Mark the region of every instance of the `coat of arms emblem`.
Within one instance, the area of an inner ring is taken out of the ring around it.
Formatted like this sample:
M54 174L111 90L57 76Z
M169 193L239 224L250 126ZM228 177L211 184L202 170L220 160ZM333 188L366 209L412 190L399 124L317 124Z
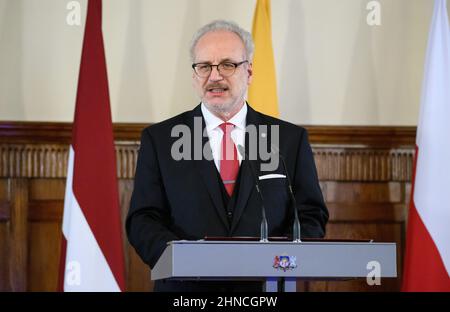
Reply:
M273 266L276 270L283 270L284 272L295 269L297 266L296 261L296 257L294 256L289 256L286 254L284 254L279 256L275 256Z

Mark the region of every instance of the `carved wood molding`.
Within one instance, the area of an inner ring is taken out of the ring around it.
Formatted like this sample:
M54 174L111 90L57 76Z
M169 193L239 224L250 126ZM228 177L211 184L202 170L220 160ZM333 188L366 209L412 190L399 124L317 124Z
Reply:
M4 144L0 143L0 177L11 178L66 178L69 147L69 145L57 144ZM139 144L138 143L116 142L117 177L125 179L129 179L133 178Z
M412 167L414 151L415 127L385 127L309 126L308 130L316 162L320 180L347 181L411 181ZM0 122L0 177L7 178L66 178L68 150L71 134L71 123L7 122ZM139 145L140 133L146 125L140 124L118 124L114 126L116 145L117 175L120 179L133 179Z
M415 146L416 127L406 126L305 126L309 133L309 138L312 144L317 144L346 145L377 148L394 148Z
M70 144L72 132L72 123L60 122L27 122L5 121L0 121L0 143L37 143ZM141 131L149 124L127 123L117 123L113 125L114 137L116 141L139 141Z
M349 144L353 145L357 144L368 147L409 147L415 144L416 127L400 126L303 126L308 130L311 143L316 144ZM60 143L69 144L71 139L72 123L58 122L30 122L0 121L0 143ZM114 132L115 141L139 141L141 131L150 124L136 123L117 123L113 124Z
M356 147L330 146L326 147L313 145L313 151L320 180L343 181L411 181L414 152L414 148L401 148L389 149Z
M412 172L413 148L406 149L373 149L358 147L321 146L312 145L320 180L347 181L410 181ZM68 145L46 144L38 144L34 145L28 144L0 144L0 177L9 178L65 178L67 170ZM123 179L130 179L134 178L134 172L137 159L138 143L116 142L117 177Z

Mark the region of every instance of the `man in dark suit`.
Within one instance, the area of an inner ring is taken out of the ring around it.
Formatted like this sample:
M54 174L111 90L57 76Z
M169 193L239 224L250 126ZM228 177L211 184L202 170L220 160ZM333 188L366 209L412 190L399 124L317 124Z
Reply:
M183 239L195 240L210 236L232 237L237 236L259 237L262 212L260 198L255 188L255 179L251 170L256 171L264 198L269 236L291 236L294 213L287 187L286 172L281 162L273 160L273 148L284 157L288 173L291 177L300 219L302 238L319 238L324 236L328 214L319 185L313 157L306 131L300 127L256 112L245 101L246 92L252 78L252 64L253 43L250 34L232 22L216 21L201 28L193 38L191 50L193 65L193 84L201 99L201 104L189 111L147 128L143 130L135 177L135 182L126 227L129 240L145 263L152 268L170 241ZM261 291L261 282L200 282L156 281L154 291ZM246 157L236 149L241 144L250 156ZM260 145L271 156L260 154ZM185 129L189 134L180 135ZM249 127L256 131L248 131Z

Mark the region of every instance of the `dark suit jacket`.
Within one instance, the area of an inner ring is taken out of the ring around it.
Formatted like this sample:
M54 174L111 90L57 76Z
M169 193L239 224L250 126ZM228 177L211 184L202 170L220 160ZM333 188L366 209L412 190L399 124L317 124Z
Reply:
M193 144L194 138L194 117L199 117L204 130L205 124L202 116L200 104L194 110L186 112L165 121L153 125L143 130L135 177L133 194L126 222L126 228L129 240L145 263L152 268L166 247L168 241L183 239L201 239L207 236L249 236L260 237L261 201L255 189L255 182L250 170L249 160L243 160L241 164L236 204L232 216L228 216L222 198L220 180L213 160L174 160L171 156L172 145L180 137L171 137L171 130L177 125L185 125L191 129ZM324 236L328 214L319 185L315 165L306 130L293 124L257 112L248 105L247 126L253 124L266 133L269 149L271 145L271 126L279 126L279 153L284 156L289 174L292 181L301 223L302 238L319 238ZM285 178L260 180L268 222L269 236L282 236L291 235L294 211L291 206ZM281 161L274 172L257 172L257 176L272 173L285 174ZM259 170L262 159L252 160L255 170ZM202 143L207 144L208 138L202 136ZM246 151L250 145L246 137ZM173 285L164 290L176 289ZM160 284L157 288L164 289Z

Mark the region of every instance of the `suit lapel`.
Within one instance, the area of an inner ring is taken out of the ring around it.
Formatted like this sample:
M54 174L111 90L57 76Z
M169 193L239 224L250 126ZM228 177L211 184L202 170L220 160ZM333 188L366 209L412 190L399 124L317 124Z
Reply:
M239 222L239 220L247 205L248 200L252 192L256 191L255 186L255 182L250 166L250 160L252 163L254 170L255 168L256 179L259 175L260 163L259 155L257 155L257 159L255 160L244 159L241 164L241 168L239 188L238 197L236 203L235 209L233 215L233 219L231 229L232 234ZM258 136L260 135L259 130L259 126L261 122L259 117L255 111L248 105L248 108L246 122L247 126L251 125L255 126L257 130ZM245 140L245 150L248 154L250 144L249 140L249 136L246 131Z
M227 219L224 205L221 194L219 182L217 176L215 164L213 160L207 160L209 159L213 159L211 154L209 154L207 158L202 155L201 160L193 160L196 167L200 174L211 199L216 210L225 227L228 228L229 226ZM192 154L193 156L195 146L194 142L195 138L194 137L199 135L199 133L195 133L194 126L194 117L198 117L201 118L201 124L202 134L205 129L205 124L201 110L200 104L192 112L192 117L187 120L187 124L191 130L192 138ZM208 137L202 135L202 149L206 144L209 145L209 141ZM207 148L208 149L203 149L210 153L211 149Z

